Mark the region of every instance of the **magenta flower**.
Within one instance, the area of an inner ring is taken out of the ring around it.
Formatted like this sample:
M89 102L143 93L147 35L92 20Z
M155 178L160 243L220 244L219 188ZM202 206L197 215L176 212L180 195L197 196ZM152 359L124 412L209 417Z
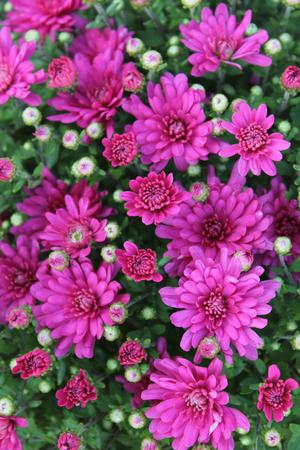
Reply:
M277 365L273 364L268 368L268 377L259 388L259 393L257 406L258 410L263 411L268 421L270 422L274 419L277 422L281 422L284 418L284 413L290 410L293 406L291 391L298 388L298 382L291 378L284 380L280 378L280 371Z
M33 1L29 0L10 0L13 7L12 11L7 14L7 24L11 27L14 32L21 33L34 29L38 31L44 39L48 35L54 40L57 32L64 31L71 32L75 26L83 25L83 21L80 16L73 14L76 12L83 6L81 0L37 0Z
M168 358L155 360L154 365L156 370L149 376L152 382L142 394L142 398L155 403L147 410L146 415L151 420L150 431L155 439L160 440L167 438L172 438L172 448L176 450L187 450L196 444L209 443L217 450L232 450L234 446L232 432L238 428L248 431L250 427L247 417L236 409L226 406L229 401L229 396L224 390L228 385L226 376L221 374L223 366L219 359L214 359L207 368L197 366L185 359L179 357L174 360Z
M180 26L180 30L184 38L182 41L186 47L190 49L193 53L189 58L189 62L193 65L192 71L192 75L199 77L208 72L215 72L222 63L242 69L241 65L236 61L241 61L258 66L266 67L271 65L272 61L270 57L260 54L260 48L268 39L268 34L264 29L248 37L244 36L246 30L251 22L252 14L251 10L246 11L245 15L240 24L237 25L236 16L229 14L227 6L222 2L216 7L215 14L209 7L204 7L201 11L201 23L191 20L188 24Z
M39 377L46 373L50 367L52 362L50 354L46 351L38 348L31 351L21 356L16 359L16 365L12 369L12 373L17 375L19 372L22 379L27 379L33 377Z
M73 86L75 82L76 78L76 69L74 64L72 60L63 55L58 58L53 58L48 67L48 74L51 81L47 84L51 88L69 88Z
M78 407L85 408L88 402L96 400L97 398L96 388L92 386L88 379L85 371L81 369L78 374L69 380L64 388L60 389L56 392L56 395L58 406L63 407L67 409L71 409L74 407Z
M36 274L39 264L38 259L39 247L37 241L26 236L20 236L16 239L16 248L12 248L8 243L0 240L0 277L1 281L0 286L0 323L4 322L10 310L22 305L34 305L34 299L30 292L30 287L36 280Z
M22 450L23 447L21 441L18 436L16 431L16 427L25 428L29 425L26 419L20 417L12 416L6 417L0 416L0 450Z
M109 48L105 53L97 55L91 63L83 54L76 54L74 60L77 72L78 82L74 93L68 92L58 92L56 96L47 102L58 111L65 111L65 113L48 117L49 120L65 123L77 123L79 127L86 128L91 122L100 122L108 128L110 134L112 131L112 121L118 107L121 105L123 92L122 77L122 68L123 56L120 51L112 52Z
M138 148L135 137L134 133L130 132L122 134L114 134L110 139L106 138L102 139L102 143L105 148L103 155L107 160L111 162L112 167L126 166L130 164L135 158L138 152Z
M139 176L136 179L129 182L130 191L125 191L120 194L120 198L125 201L126 201L125 206L128 211L128 216L137 216L142 218L142 222L146 225L149 225L153 223L156 225L160 223L170 216L177 214L180 209L179 204L187 198L189 194L179 190L173 182L173 175L162 172L158 174L154 172L150 172L147 176L143 178Z
M252 110L246 102L242 102L237 113L233 114L231 123L223 120L222 127L235 136L239 143L232 145L224 145L218 154L224 157L229 157L237 154L241 157L238 162L238 170L241 175L246 175L250 171L255 175L260 175L262 171L271 176L276 175L276 168L273 161L280 161L282 157L281 151L290 148L290 143L284 140L282 134L278 133L268 133L274 122L274 115L267 116L267 108L265 104L261 104L258 108Z
M25 42L19 45L14 44L8 27L3 27L0 32L0 105L4 104L11 98L15 98L31 106L38 106L41 102L41 98L30 90L32 85L44 83L47 79L47 75L42 69L34 73L34 66L30 59L35 51L36 47L34 42Z
M214 256L219 249L227 248L230 255L236 251L241 250L254 252L260 250L264 251L272 248L272 244L266 238L266 231L272 220L263 214L261 203L250 188L244 189L244 178L238 175L235 166L228 184L222 184L215 176L210 176L208 180L210 192L205 203L198 203L190 198L182 203L176 216L167 218L157 227L156 233L159 238L171 239L165 256L169 256L171 260L164 268L171 277L181 276L186 266L191 261L190 246L197 245Z
M192 348L196 349L205 336L215 336L228 362L232 362L232 345L236 348L240 356L253 360L257 359L257 348L261 347L262 342L258 335L254 332L253 328L264 328L267 324L267 320L258 316L269 314L272 308L268 304L275 296L280 284L275 281L260 281L260 277L264 271L262 267L257 266L243 275L240 262L234 257L229 257L227 248L222 248L217 257L212 258L208 256L198 247L191 247L190 251L194 259L192 263L186 268L177 288L161 288L160 293L163 302L167 305L181 310L172 314L170 318L173 325L186 329L180 344L183 350L188 351Z
M37 275L38 281L31 289L32 295L42 303L32 308L40 329L46 327L52 330L52 337L59 341L55 351L56 356L63 357L70 349L74 343L75 353L78 358L93 358L95 342L103 337L104 325L115 325L109 314L109 306L116 302L129 303L129 294L120 294L121 286L118 282L113 280L116 270L115 266L103 263L95 273L90 260L84 260L79 263L73 260L70 266L62 271L49 270L45 264Z
M16 168L14 164L10 158L0 158L0 182L9 182L13 180L15 176L16 170Z
M57 448L60 450L79 450L81 445L81 441L79 437L75 434L70 432L63 432L59 437L57 444Z
M141 363L142 361L147 359L147 355L142 345L138 341L133 339L129 339L123 343L119 349L118 358L119 363L124 366L129 366Z
M124 89L129 92L139 92L142 88L144 84L144 78L143 74L139 71L134 63L130 62L123 66L122 80Z
M14 308L9 311L6 315L6 321L10 329L26 329L30 323L31 317L30 311L28 310L29 308L24 307L20 307Z
M65 195L65 208L58 208L55 213L48 212L45 214L48 224L43 232L40 233L40 238L44 240L52 250L63 250L74 258L87 256L90 252L92 242L103 242L106 238L105 228L106 224L105 220L100 221L90 215L90 210L89 200L83 197L77 202L69 195Z
M284 71L281 77L281 81L282 85L286 90L291 91L300 91L300 68L296 66L288 66Z
M149 81L147 90L149 106L144 105L138 96L133 95L123 103L123 109L134 116L137 120L133 123L133 130L141 150L141 159L144 164L152 164L152 168L156 171L162 170L172 158L178 170L185 171L189 165L195 164L201 160L208 160L208 153L218 153L219 145L217 141L209 136L213 128L210 122L205 122L205 116L200 104L204 97L203 91L189 88L187 76L182 73L174 76L166 72L161 78L161 86Z
M121 264L123 273L137 282L144 281L142 280L159 282L163 279L162 275L157 272L156 261L156 253L151 249L139 249L133 242L127 241L124 244L125 250L116 249L116 255L120 264Z

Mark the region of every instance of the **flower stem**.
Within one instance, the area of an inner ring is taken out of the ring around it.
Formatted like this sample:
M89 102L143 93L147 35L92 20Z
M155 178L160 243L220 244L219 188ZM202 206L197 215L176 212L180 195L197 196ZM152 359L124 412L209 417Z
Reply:
M283 96L281 104L278 110L278 114L280 114L287 108L290 96L289 92L287 91L285 91L284 96Z
M219 93L222 89L223 84L225 79L226 73L220 65L218 72L217 71L218 75L217 88L217 93Z
M294 284L294 281L289 270L284 258L284 256L280 255L279 254L279 259L282 267L283 267L284 272L288 279L290 283L290 284Z
M164 32L163 27L155 13L151 10L149 8L145 7L144 10L147 15L154 24L156 28L163 37L164 37Z
M104 8L101 4L94 4L94 7L99 15L103 18L104 21L107 26L110 27L110 24L109 19Z

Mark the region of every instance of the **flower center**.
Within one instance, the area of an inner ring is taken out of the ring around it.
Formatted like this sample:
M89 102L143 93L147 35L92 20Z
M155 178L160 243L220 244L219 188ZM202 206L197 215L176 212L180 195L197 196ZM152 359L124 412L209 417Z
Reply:
M264 394L266 402L273 408L278 409L282 408L284 406L285 396L285 384L283 380L279 380L275 382L270 381L266 383L264 390Z
M222 60L226 60L230 59L235 50L237 46L237 40L233 38L224 38L222 39L213 39L210 43L211 50Z
M81 316L85 316L94 317L98 313L99 309L97 301L94 294L89 291L85 289L80 290L82 291L77 291L73 297L71 304L71 310L75 317Z
M292 238L298 234L300 233L300 222L297 218L289 216L287 212L288 211L283 211L283 213L282 217L276 219L275 224L275 230L276 236L283 236L287 237Z
M182 120L177 116L173 113L174 114L168 114L168 115L164 117L163 121L164 127L164 131L168 138L171 142L181 142L185 143L188 142L189 135L188 128L188 127L183 120Z
M227 218L224 223L220 220L216 213L213 216L206 218L202 224L201 234L202 238L202 242L206 245L211 245L218 241L219 242L225 239L227 228L228 222Z
M205 314L210 323L209 322L209 327L213 330L220 326L223 320L226 316L227 310L227 304L226 300L223 296L223 292L220 287L216 287L216 289L210 293L208 297L204 300L203 305Z
M196 414L204 412L207 408L208 404L208 394L206 390L207 389L203 389L197 388L188 393L184 394L184 398L187 406L191 408L192 408L193 412Z
M122 162L124 161L127 162L127 159L131 159L131 157L134 153L135 151L135 147L133 143L128 140L124 139L122 139L112 145L112 155L115 160Z
M237 135L240 145L243 151L248 152L254 152L262 150L265 145L268 141L268 135L266 131L257 123L253 122L246 127L240 129Z
M8 269L5 278L8 282L8 287L11 293L15 298L19 298L24 296L29 290L30 286L34 283L35 279L35 274L31 270L27 269L22 269L14 267Z
M153 261L149 257L145 252L141 251L137 253L139 254L129 257L128 258L128 267L131 272L137 274L147 275L148 274L153 273L154 269Z
M86 225L78 223L74 224L71 224L68 230L68 233L67 237L68 243L75 247L80 248L84 246L89 242L91 237L90 234L91 234L89 229Z
M9 86L11 82L13 77L12 75L12 71L9 66L5 63L0 63L0 92L2 92L6 90Z
M144 208L152 211L161 209L170 203L169 194L169 190L164 186L162 182L157 180L155 181L149 181L145 184L141 184L139 191L139 197L143 203Z

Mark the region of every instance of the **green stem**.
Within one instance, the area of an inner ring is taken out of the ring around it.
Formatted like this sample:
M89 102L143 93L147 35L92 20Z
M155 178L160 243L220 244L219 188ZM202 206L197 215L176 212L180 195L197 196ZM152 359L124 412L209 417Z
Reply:
M110 27L110 24L109 19L104 8L101 4L95 4L94 7L99 15L101 16L108 27Z
M148 17L153 21L154 25L159 32L162 36L163 38L164 36L164 32L163 27L155 13L151 10L149 8L145 7L144 10Z
M295 284L290 272L284 258L284 256L280 255L279 254L279 259L282 267L283 267L284 272L288 279L291 284Z
M278 110L278 114L280 114L287 108L290 96L290 95L288 91L285 91L284 95L281 102L280 106Z

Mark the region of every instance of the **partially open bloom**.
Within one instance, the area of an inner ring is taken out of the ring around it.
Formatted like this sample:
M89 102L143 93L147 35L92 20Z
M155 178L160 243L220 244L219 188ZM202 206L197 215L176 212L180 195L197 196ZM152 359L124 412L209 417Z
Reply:
M13 42L9 28L3 27L0 32L0 59L1 63L0 70L0 105L4 104L12 97L13 97L31 106L38 106L41 102L41 98L37 95L32 93L30 89L32 85L42 83L46 81L47 77L43 69L34 73L34 65L30 61L31 56L34 54L36 47L34 42L23 42L19 47Z
M226 376L221 374L223 366L220 360L214 359L207 368L197 366L185 359L179 357L174 360L168 358L155 360L154 365L155 370L150 376L151 382L147 389L142 393L142 398L155 403L147 410L146 415L151 420L150 431L155 439L161 440L167 438L172 438L172 448L176 450L187 450L196 444L209 443L217 450L231 450L235 447L231 433L239 427L248 431L250 427L248 419L239 410L226 406L229 401L229 396L224 390L228 384Z
M288 66L284 71L281 77L281 81L282 85L286 90L291 91L300 91L300 68L296 66Z
M95 273L90 260L84 260L79 263L73 260L70 266L61 272L54 270L49 271L45 264L37 275L38 281L32 288L32 295L42 303L33 308L39 329L46 327L52 330L52 338L57 339L58 343L55 352L56 356L61 357L65 355L74 344L77 358L93 358L95 341L101 339L104 331L104 325L115 325L109 314L109 308L112 303L119 302L127 304L129 300L129 294L120 294L121 285L112 279L116 273L116 266L103 263Z
M12 181L15 176L16 170L15 164L14 164L10 158L0 158L0 182L8 182Z
M297 381L291 378L284 380L280 378L280 371L277 365L273 364L268 368L268 375L265 381L259 388L259 393L257 406L258 410L263 411L268 421L276 420L274 422L281 422L284 418L284 413L291 409L293 405L291 391L297 389L298 385Z
M144 438L141 444L140 450L159 450L159 447L156 441L150 438Z
M60 389L56 392L56 395L58 406L63 407L67 409L71 409L74 407L78 407L85 408L88 402L91 401L96 400L97 398L96 388L90 383L84 370L80 369L79 373L69 380L64 388Z
M166 175L166 173L162 172L158 174L154 172L150 172L147 176L143 178L139 176L136 179L129 182L130 191L123 191L120 195L121 199L126 201L125 206L128 211L128 216L137 216L142 218L142 222L146 225L154 224L156 225L160 223L170 216L177 214L180 208L179 204L190 195L185 192L179 190L173 182L173 177L172 173Z
M80 449L81 441L79 437L75 434L70 432L63 432L59 437L57 444L58 449L61 450L78 450Z
M0 240L0 277L1 281L0 286L0 323L4 323L6 315L10 310L23 305L33 305L34 299L30 292L30 287L36 280L36 273L39 264L38 259L39 247L37 241L22 235L17 238L16 244L16 248L12 248L8 243Z
M137 282L145 280L150 281L160 282L163 277L157 272L156 261L156 253L151 249L140 249L133 243L129 241L125 241L124 246L125 250L116 250L116 254L119 262L122 266L123 273L133 279Z
M16 427L25 428L28 426L27 420L23 418L14 416L4 417L0 416L0 450L22 450L22 445L21 441L18 436L16 431Z
M140 342L136 341L138 340L129 339L122 344L119 350L118 359L121 365L128 366L129 366L141 363L142 361L147 359L147 355L143 347Z
M135 158L138 152L138 148L135 136L133 132L127 132L129 133L119 134L115 133L110 139L105 138L101 141L105 148L103 155L107 160L111 162L112 167L126 166L132 162Z
M226 145L220 150L219 154L224 157L229 157L237 154L241 157L238 162L238 169L241 175L246 175L250 171L255 175L259 175L263 172L270 176L276 175L276 168L274 163L282 159L282 151L290 148L290 143L283 139L283 135L279 133L269 133L268 131L272 126L274 122L274 115L267 116L267 106L263 103L256 109L251 109L247 103L243 102L239 108L239 112L232 115L232 122L223 121L222 127L230 133L234 135L239 142L233 145Z
M208 160L208 153L217 153L219 146L216 140L210 137L212 126L210 122L205 122L205 116L200 103L205 97L204 91L189 88L187 76L182 73L174 76L166 72L161 78L161 85L148 82L147 93L150 106L145 106L138 96L133 95L123 103L123 109L134 116L137 120L133 124L133 130L141 150L141 159L144 164L151 164L155 172L163 169L173 157L177 170L185 171L189 165L196 164L199 160Z
M22 306L10 310L6 316L6 320L10 328L19 329L26 329L30 323L31 318L31 314L30 313L29 308L23 307Z
M16 359L16 365L12 369L12 373L17 375L19 372L22 379L27 379L33 377L39 377L47 372L50 367L52 362L51 357L47 351L38 348L31 351L21 356Z
M65 208L60 208L54 213L47 212L45 215L48 223L44 231L40 235L41 239L47 242L52 250L63 250L72 257L83 257L88 255L91 250L91 245L93 241L98 242L103 242L106 238L105 226L107 221L102 220L100 221L89 215L89 199L82 198L77 202L68 194L65 198Z
M170 318L173 325L186 329L180 344L183 350L188 351L192 348L197 348L204 336L215 336L218 341L227 361L232 362L232 345L236 348L240 356L253 360L257 359L257 349L261 346L262 342L258 335L254 332L253 328L264 328L267 324L267 320L258 316L269 314L272 308L268 304L275 296L280 284L274 280L260 281L260 277L264 271L262 267L257 266L246 273L241 273L241 266L237 258L229 257L227 248L222 248L218 257L210 258L199 247L192 247L191 251L194 261L184 270L184 275L179 281L179 287L175 288L164 287L160 291L161 299L167 305L181 310L172 314Z
M142 74L137 68L134 63L130 62L131 63L124 64L123 69L122 78L123 82L123 86L126 91L133 92L137 92L141 90L143 86L144 80L144 78Z
M180 30L184 38L182 43L194 53L189 57L189 61L193 66L192 75L199 77L208 72L215 72L222 63L242 69L241 65L236 61L241 61L258 66L270 66L272 62L271 58L260 53L260 47L268 40L268 34L264 29L248 37L244 36L248 27L251 22L252 14L251 10L247 10L243 19L240 24L237 24L236 16L229 14L227 6L222 2L216 7L215 14L209 7L204 7L201 11L201 22L191 20L188 24L180 26Z
M37 0L33 2L29 0L11 0L10 2L13 7L12 11L7 14L7 22L14 32L23 33L32 30L37 30L44 39L48 35L54 40L57 32L62 31L72 31L73 27L84 24L79 16L75 14L82 6L82 0Z
M69 88L73 86L75 82L76 76L76 69L74 64L72 60L66 56L63 55L58 58L54 58L51 62L48 67L48 74L51 81L47 84L51 88Z

